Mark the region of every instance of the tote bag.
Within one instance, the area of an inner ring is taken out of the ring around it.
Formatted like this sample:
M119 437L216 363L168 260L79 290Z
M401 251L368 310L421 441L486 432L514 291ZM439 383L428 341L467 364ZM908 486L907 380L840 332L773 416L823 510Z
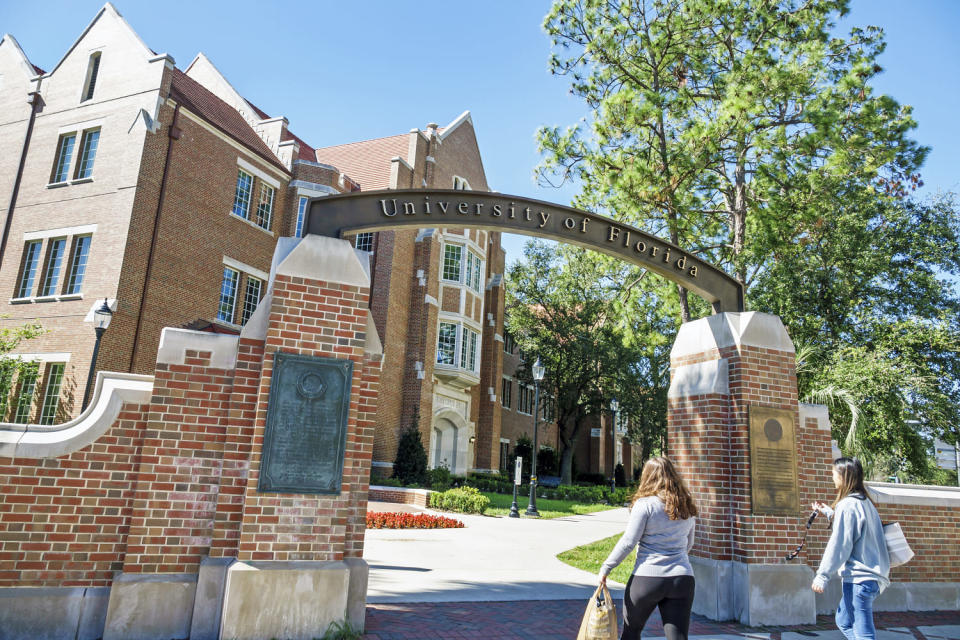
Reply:
M609 591L605 585L599 586L589 601L580 628L577 640L617 640L618 635L616 610Z
M914 557L914 553L910 547L906 539L898 522L894 522L883 526L884 535L890 559L890 566L894 567L902 565L906 563Z

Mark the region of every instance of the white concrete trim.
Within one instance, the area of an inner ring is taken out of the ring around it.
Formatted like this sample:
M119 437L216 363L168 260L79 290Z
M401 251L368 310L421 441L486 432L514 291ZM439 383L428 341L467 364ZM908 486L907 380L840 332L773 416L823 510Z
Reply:
M826 405L806 403L801 402L799 405L800 418L801 424L808 418L813 418L817 420L819 429L830 432L831 428L829 417L829 410Z
M238 156L237 159L237 164L246 171L254 175L271 186L275 189L280 189L280 181L267 174L266 172L242 157Z
M734 346L738 347L747 346L763 348L790 353L795 353L794 345L779 317L759 312L725 312L682 324L671 352L671 359L675 359L688 355L703 353L711 350Z
M368 308L367 313L367 323L365 333L365 346L364 350L366 354L373 355L382 355L383 351L382 344L371 312Z
M336 167L332 165L327 164L308 160L296 159L293 163L294 165L301 164L330 170L335 171L339 173L340 170Z
M676 398L712 394L729 395L729 368L727 359L700 362L678 367L673 370L671 377L671 383L668 393L668 398Z
M0 423L0 457L49 458L67 455L83 448L100 438L114 423L124 404L144 404L150 401L153 388L153 377L149 376L112 372L98 372L93 397L88 408L76 418L60 425L31 425Z
M28 232L24 232L23 241L28 241L53 237L93 234L97 228L97 223L69 227L65 227Z
M269 275L268 273L225 255L223 257L223 264L229 267L246 273L252 275L265 282L269 280Z
M240 337L244 339L252 339L265 340L268 328L270 311L272 304L273 291L272 290L272 281L269 281L268 289L261 299L256 308L247 321L245 325L241 328Z
M78 132L103 127L104 118L102 118L65 125L60 127L57 132L58 137L65 134ZM75 142L79 143L80 139Z
M282 260L276 261L275 275L285 275L366 288L370 287L369 265L362 262L358 253L347 240L309 234L298 241ZM277 252L285 250L278 245Z
M880 504L887 504L944 507L956 509L960 509L960 487L932 486L872 482L868 482L866 485L874 501Z
M301 180L293 180L289 186L297 189L298 195L310 194L314 197L320 197L328 195L336 195L342 193L332 186Z
M439 137L442 141L461 125L466 122L473 124L471 112L467 110L461 114L446 127L445 127L443 132L439 134Z
M92 304L84 318L83 322L92 323L94 320L94 311L100 307L105 296L94 296ZM115 314L117 310L117 298L106 298L108 308Z
M60 363L65 363L70 361L71 356L71 352L53 352L49 353L13 353L6 356L12 359L40 362L45 363L49 362Z
M162 330L157 356L157 364L185 364L186 350L205 351L211 353L210 368L229 369L234 369L236 364L239 336L167 327Z
M393 162L398 162L405 166L408 169L413 170L413 167L406 160L399 156L393 156L390 161Z

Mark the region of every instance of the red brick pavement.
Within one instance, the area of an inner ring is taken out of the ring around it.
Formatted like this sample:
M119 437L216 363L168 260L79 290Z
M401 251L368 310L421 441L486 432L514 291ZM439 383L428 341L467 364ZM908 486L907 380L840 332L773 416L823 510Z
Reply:
M364 640L572 640L576 635L585 605L583 601L551 601L465 602L394 604L368 604ZM835 629L832 616L820 616L816 625L784 627L749 627L734 623L719 623L694 615L689 635L770 633L770 640L780 640L783 631L810 631ZM925 638L916 628L920 626L960 624L960 612L887 612L874 614L878 628L909 627L918 640ZM644 632L644 636L663 636L660 618L655 612Z

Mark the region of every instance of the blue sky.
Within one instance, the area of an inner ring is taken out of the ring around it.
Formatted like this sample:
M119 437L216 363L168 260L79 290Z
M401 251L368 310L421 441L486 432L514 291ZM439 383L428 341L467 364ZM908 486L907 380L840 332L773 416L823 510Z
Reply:
M547 73L549 43L540 26L550 4L547 0L396 1L226 2L168 0L164 4L119 0L114 5L153 50L171 54L183 69L199 50L204 52L244 96L272 115L286 115L293 131L313 145L325 146L401 133L434 122L444 125L469 108L473 115L490 186L498 191L568 204L573 191L537 187L532 175L538 160L534 138L538 125L570 125L586 114L585 106L569 94L566 82ZM954 113L960 100L960 2L953 0L854 0L842 27L872 24L885 28L889 46L880 61L885 70L875 83L878 89L915 108L917 141L933 148L923 172L926 193L960 188L960 131ZM0 32L13 33L33 63L50 70L103 4L98 0L45 0L41 2L0 2ZM523 239L517 238L504 243L515 254Z

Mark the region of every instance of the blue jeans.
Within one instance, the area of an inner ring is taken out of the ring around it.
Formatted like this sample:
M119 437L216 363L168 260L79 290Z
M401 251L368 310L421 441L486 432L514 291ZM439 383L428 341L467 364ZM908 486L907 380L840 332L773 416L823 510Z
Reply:
M877 581L872 580L860 583L843 582L842 587L842 597L836 613L836 623L838 627L848 640L875 640L876 634L873 619L873 602L879 592L879 585Z

